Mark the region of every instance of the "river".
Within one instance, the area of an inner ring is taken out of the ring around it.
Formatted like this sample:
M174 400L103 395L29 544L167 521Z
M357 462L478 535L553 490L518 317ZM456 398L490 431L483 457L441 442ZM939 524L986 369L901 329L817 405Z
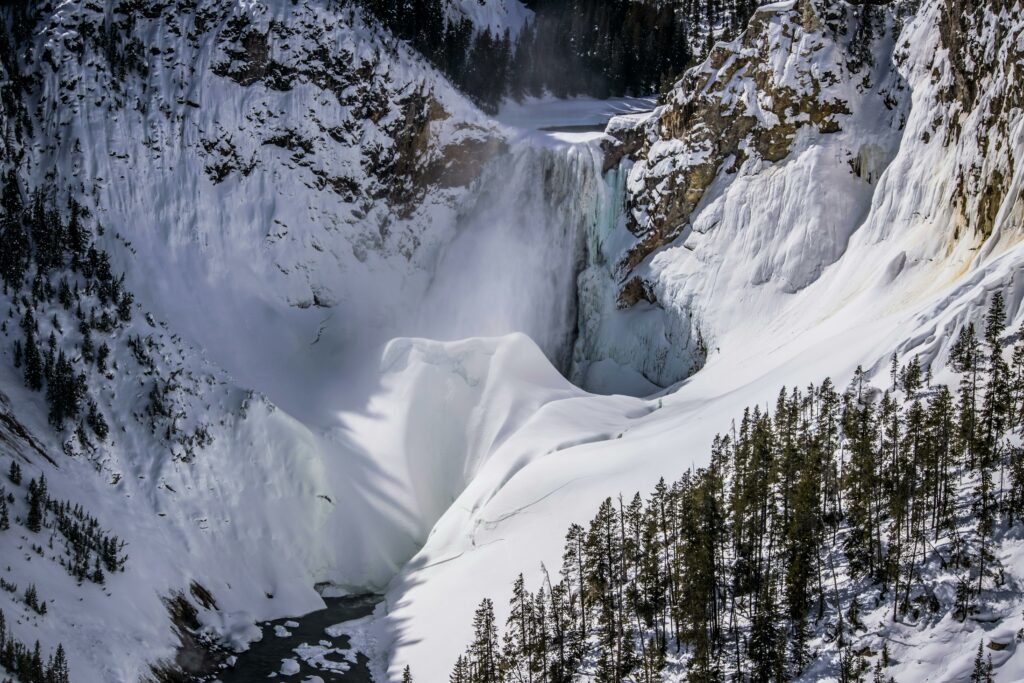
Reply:
M331 634L335 625L369 616L382 598L378 595L369 594L324 599L328 607L301 617L281 619L260 624L263 636L261 640L253 643L248 651L238 654L234 666L223 671L216 678L223 683L250 683L257 680L282 677L287 680L353 683L368 683L372 681L365 656L351 649L348 636Z

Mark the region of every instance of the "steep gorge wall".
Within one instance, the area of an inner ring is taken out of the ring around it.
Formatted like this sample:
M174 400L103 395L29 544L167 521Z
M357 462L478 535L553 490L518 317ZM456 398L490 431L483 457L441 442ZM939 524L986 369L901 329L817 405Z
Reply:
M981 267L1020 241L1021 210L1019 156L1022 150L1019 70L1022 21L1020 3L984 3L966 8L951 0L870 4L797 0L763 7L737 41L717 44L706 62L688 72L650 119L615 121L608 131L619 139L610 159L631 151L624 224L629 235L620 240L613 270L618 286L618 306L627 312L659 307L688 332L691 357L715 353L741 331L776 324L793 331L836 314L842 303L876 287L880 309L921 305L966 271ZM690 371L677 365L678 372L660 385L684 378ZM880 272L864 264L878 260L890 270Z

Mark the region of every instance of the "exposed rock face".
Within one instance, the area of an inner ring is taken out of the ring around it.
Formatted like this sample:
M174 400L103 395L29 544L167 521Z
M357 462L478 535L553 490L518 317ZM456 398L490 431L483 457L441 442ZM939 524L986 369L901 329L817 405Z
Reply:
M831 267L841 268L850 243L862 249L896 240L906 241L882 275L887 280L908 276L918 263L948 264L954 278L1021 241L1024 210L1019 159L1024 121L1024 21L1021 2L968 3L952 0L914 2L858 3L795 0L763 7L737 41L716 45L706 62L687 73L649 120L616 119L607 132L616 139L605 147L608 166L629 158L624 225L629 234L607 258L618 289L617 307L656 302L666 315L691 327L688 344L702 336L712 353L727 330L716 324L718 307L741 308L754 320L772 307L753 303L807 290ZM846 280L859 283L861 275L849 265Z
M408 218L430 189L464 187L478 177L484 163L505 147L497 137L485 134L478 139L464 135L438 146L435 134L452 115L424 83L394 83L388 72L379 68L386 55L357 52L346 42L335 48L328 17L319 22L271 20L265 25L244 13L224 17L225 7L219 17L224 27L219 33L221 56L211 67L213 72L246 87L259 83L274 91L287 92L308 83L332 95L338 106L354 113L346 124L327 127L319 123L308 138L293 130L265 139L263 144L275 144L293 152L293 161L309 168L318 180L318 189L327 188L339 193L347 202L354 202L362 195L371 200L387 200L401 217ZM314 152L329 149L334 145L360 148L362 170L377 183L366 188L354 175L335 176L317 165ZM362 122L377 124L393 145L363 144ZM237 169L247 174L252 168L243 166Z
M990 236L996 224L999 211L1012 187L1015 161L1010 140L1014 119L1009 113L1024 107L1024 30L1021 3L1010 0L977 3L949 0L943 4L938 21L938 31L941 43L949 52L931 63L940 98L947 106L936 112L935 127L945 127L943 144L955 146L969 152L959 164L957 185L954 202L960 215L960 226L972 233L981 241ZM1011 203L1018 226L1024 211L1024 202L1018 193Z
M295 307L343 300L351 284L336 275L376 253L385 259L416 260L421 246L432 242L425 204L454 206L456 194L479 176L483 166L506 146L499 130L404 45L364 18L358 9L315 2L272 1L255 3L170 1L129 3L68 2L53 12L41 11L33 49L26 51L25 75L42 88L36 117L46 125L39 145L22 168L28 177L52 172L67 185L95 198L95 207L110 225L153 223L152 197L164 197L161 225L172 249L191 247L206 249L225 240L239 253L257 248L243 260ZM118 186L121 176L134 178L132 186Z
M822 134L840 131L840 116L850 114L846 95L838 85L853 77L852 56L840 54L825 67L806 58L817 52L836 47L840 33L862 21L873 21L872 12L851 10L823 10L811 0L800 0L792 10L765 9L755 14L746 32L734 43L716 45L704 65L687 73L674 90L669 104L661 110L640 163L631 177L628 227L638 238L637 244L624 255L619 268L627 274L655 250L679 237L689 225L689 217L721 170L734 174L749 157L775 163L785 158L799 129L809 126Z
M716 44L705 63L686 73L651 116L613 118L604 147L606 169L628 158L623 226L627 234L604 241L600 249L605 275L599 263L581 282L581 293L604 279L617 290L613 309L589 315L593 319L621 316L629 323L602 325L619 338L588 342L658 386L670 385L701 368L712 346L714 316L703 310L710 298L694 290L715 283L716 273L728 259L749 287L773 282L785 292L796 292L817 279L825 267L839 258L864 209L859 205L890 162L906 109L906 88L890 59L897 18L886 8L810 0L767 6L753 16L746 31L732 42ZM797 172L810 181L826 183L842 209L838 214L812 202L798 215L783 195L801 192L800 181L790 183L780 169L807 164ZM734 201L726 205L721 194L746 182L762 184L775 202L770 227L753 229L758 208ZM643 348L652 361L629 357L628 346ZM662 276L665 267L679 268L685 275ZM828 154L835 160L823 165L818 156ZM622 345L622 336L636 336L630 345ZM795 154L804 156L802 164L790 164ZM656 256L671 247L676 254ZM602 336L600 328L587 333ZM693 284L705 276L705 285Z

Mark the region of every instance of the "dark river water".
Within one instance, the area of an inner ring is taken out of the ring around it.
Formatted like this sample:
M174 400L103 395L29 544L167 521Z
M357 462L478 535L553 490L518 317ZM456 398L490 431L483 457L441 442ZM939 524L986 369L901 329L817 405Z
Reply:
M263 635L262 640L252 643L248 651L238 654L235 666L224 670L216 678L224 683L248 683L265 680L275 674L272 680L291 681L303 681L314 675L326 682L359 683L371 683L366 656L356 653L357 662L353 663L340 653L326 651L334 649L347 650L350 646L348 636L331 637L325 630L331 626L370 615L381 598L378 594L325 599L327 608L303 616L277 620L260 624ZM315 658L305 662L301 653L307 646L320 647L318 654L327 663L318 663ZM331 670L334 663L347 663L348 670L342 672ZM277 635L286 631L289 635ZM285 665L284 660L293 660Z

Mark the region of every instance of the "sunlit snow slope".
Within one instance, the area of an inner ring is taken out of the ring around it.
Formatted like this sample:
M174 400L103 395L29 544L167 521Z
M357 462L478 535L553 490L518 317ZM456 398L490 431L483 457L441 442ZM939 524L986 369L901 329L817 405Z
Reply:
M391 640L391 676L407 664L427 680L443 680L470 637L473 609L482 597L492 597L503 624L509 587L521 570L531 586L543 585L542 565L555 572L561 561L561 540L569 523L587 521L605 496L649 491L657 480L705 463L713 434L725 431L746 405L771 403L782 386L800 386L830 376L844 383L858 364L877 370L893 351L943 364L949 342L969 315L978 315L997 288L1006 294L1012 321L1019 321L1024 296L1021 193L1024 122L1019 74L1023 24L1020 3L997 3L974 10L939 0L879 7L863 54L854 45L864 10L852 5L804 0L765 6L737 42L717 46L706 63L689 72L654 115L615 120L609 129L626 153L625 210L616 223L592 235L591 265L581 280L581 344L663 386L697 373L660 397L645 400L558 393L569 385L539 377L528 390L543 406L522 427L494 445L472 482L436 525L427 543L392 584L381 632ZM909 629L895 647L896 678L950 680L967 674L983 630L968 625L954 640L942 635L943 653L921 648L931 635ZM974 31L970 40L951 43L947 28L963 14ZM996 671L997 680L1017 680L1023 664L1018 653ZM499 402L482 404L481 413L500 423L505 410ZM396 372L393 382L416 382L415 377ZM515 351L521 340L492 342ZM480 433L494 432L496 423L484 422Z
M513 129L484 117L419 58L350 8L310 1L165 2L115 11L115 3L59 2L36 30L24 69L40 83L28 104L37 127L17 169L26 187L51 179L88 206L142 313L124 334L149 335L164 345L159 371L190 376L181 409L210 423L214 442L184 460L132 417L144 404L147 377L126 354L118 385L103 398L115 436L96 453L65 459L40 399L5 362L0 409L19 418L58 461L55 468L22 443L15 451L31 477L45 471L55 493L82 502L129 544L130 564L101 591L31 558L13 537L0 538L14 581L36 581L54 601L49 617L8 623L21 640L66 645L75 681L137 680L157 660L171 661L179 642L162 599L182 591L212 635L245 647L255 620L299 614L321 605L313 584L387 592L372 631L376 667L396 681L407 663L421 682L443 681L468 638L473 607L485 596L501 599L520 570L537 586L545 563L554 572L568 523L587 520L604 497L641 490L705 461L711 439L749 404L772 401L780 389L885 363L892 350L942 362L948 340L997 288L1005 290L1012 318L1019 319L1024 286L1020 280L1024 123L1019 66L1024 45L1020 2L901 1L874 8L867 38L863 5L803 0L765 6L737 42L720 45L673 88L663 106L614 118L604 136ZM514 28L525 14L522 4L468 1L458 5L480 25ZM138 42L119 46L146 65L116 74L100 37L110 21ZM217 608L204 607L190 588L193 580L213 594ZM954 646L973 653L978 636L971 631ZM903 676L912 677L913 658L898 652ZM8 614L22 607L3 591L0 603ZM577 103L580 123L594 124L589 106ZM962 16L967 33L948 30ZM518 110L520 126L537 118Z

